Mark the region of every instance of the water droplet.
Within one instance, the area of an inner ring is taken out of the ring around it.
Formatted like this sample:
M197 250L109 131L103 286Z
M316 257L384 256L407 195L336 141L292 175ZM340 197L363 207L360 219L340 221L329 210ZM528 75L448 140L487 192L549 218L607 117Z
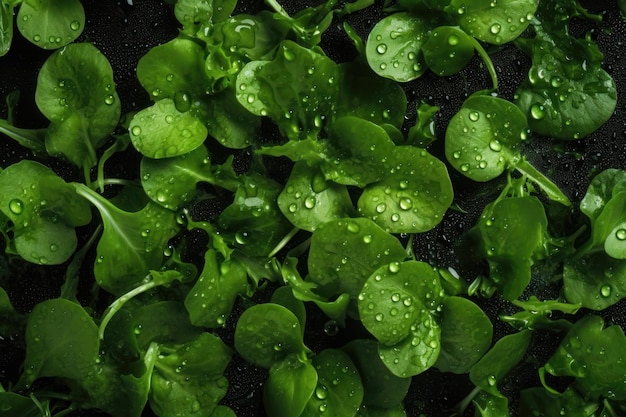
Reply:
M166 77L166 81L170 82L173 81L174 77L174 74L168 74Z
M369 233L368 235L363 236L363 242L367 244L371 243L372 241L372 237Z
M41 41L41 36L37 34L33 36L33 39L36 43L37 42Z
M316 387L315 391L315 395L318 399L323 400L327 398L328 394L326 386L322 384L320 384Z
M458 44L459 43L459 39L458 36L454 35L450 35L448 38L448 44L452 46L454 46Z
M304 204L307 209L311 209L315 207L316 201L314 197L307 197L305 200Z
M400 269L400 263L398 262L393 262L389 264L388 269L391 273L398 273Z
M601 295L605 297L609 297L611 294L612 289L611 288L609 285L605 285L601 287Z
M490 140L489 147L490 149L495 152L498 152L502 150L502 146L500 142L497 140L492 140L491 142Z
M620 229L616 231L615 235L617 239L621 241L626 240L626 229Z
M291 213L295 213L297 210L297 205L294 203L293 203L288 206L288 211Z
M293 51L290 49L286 47L283 47L283 55L286 60L292 62L290 61L294 61L296 57Z
M543 119L545 117L545 113L544 108L542 105L538 104L533 104L530 109L531 115L534 119L539 120Z
M399 293L393 293L391 297L392 302L396 302L400 301L400 297L401 298Z
M254 103L255 99L256 99L254 94L248 94L246 100L249 104L250 104Z
M460 166L462 172L466 172L469 171L469 164L465 163L466 164L462 164L461 167Z
M77 31L80 27L81 26L79 21L75 20L71 22L70 25L71 30Z
M381 43L376 47L376 51L380 54L382 54L386 53L387 49L387 45L383 43Z
M114 96L110 94L106 96L105 96L104 100L105 104L110 105L114 104L115 100Z
M20 215L23 211L23 203L21 200L17 199L12 199L9 203L9 209L13 214Z
M329 336L334 336L338 334L339 328L337 321L333 320L328 320L324 325L324 333Z
M379 213L383 213L386 209L386 204L382 203L381 203L376 206L376 211Z
M354 222L348 222L347 224L347 228L349 232L354 233L358 233L360 230L360 228L358 224Z
M487 382L489 386L495 386L497 381L495 376L493 375L492 375L487 378Z
M497 23L495 23L490 27L490 31L493 35L497 35L501 30L501 25Z
M50 244L49 249L52 252L56 252L58 249L58 245L56 244Z
M479 113L475 111L473 111L469 113L469 119L474 122L478 121L480 117Z
M411 199L407 197L400 199L399 205L402 210L409 210L413 207Z
M141 135L142 131L141 127L137 126L133 126L131 130L132 135L137 136Z
M383 320L384 316L382 313L379 313L375 315L375 319L376 321L381 322Z

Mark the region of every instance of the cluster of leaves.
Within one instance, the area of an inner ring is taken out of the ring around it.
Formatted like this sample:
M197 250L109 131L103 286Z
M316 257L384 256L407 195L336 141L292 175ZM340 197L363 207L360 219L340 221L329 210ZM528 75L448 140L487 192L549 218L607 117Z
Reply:
M265 409L269 416L406 416L403 403L413 377L430 370L468 375L475 388L458 407L458 416L472 400L476 416L509 415L509 399L498 390L511 370L523 361L538 329L564 333L562 343L538 373L544 386L522 390L519 410L522 415L555 415L563 410L601 416L618 415L626 406L623 380L626 339L622 330L591 314L573 322L578 309L603 310L626 296L626 171L611 169L596 175L579 207L589 221L555 237L546 205L573 210L567 196L523 157L520 146L532 132L576 140L594 131L610 117L616 105L615 83L601 67L602 55L591 39L574 39L567 30L571 17L595 18L573 1L459 1L399 0L373 28L365 43L344 20L344 29L358 53L354 61L338 64L325 54L321 36L333 22L374 4L361 0L339 6L332 0L290 15L274 0L259 14L235 14L236 1L177 0L172 9L182 29L175 39L151 49L139 62L136 75L154 103L123 118L109 61L90 43L70 43L50 55L40 72L34 101L51 124L41 130L15 127L10 116L0 122L0 132L32 151L35 157L0 169L0 227L7 254L38 265L68 265L60 297L41 302L26 316L15 311L6 293L0 289L0 331L22 331L26 352L21 379L0 390L0 415L65 415L79 408L97 408L117 417L139 417L147 404L157 416L233 417L235 412L220 403L229 388L224 372L234 354L269 372L262 391ZM507 183L466 235L460 250L470 249L486 269L469 284L456 275L419 260L406 236L433 230L452 206L454 196L448 165L473 180L485 183L507 172ZM422 102L415 126L405 129L406 95L399 83L415 79L429 69L441 77L461 71L477 51L489 70L494 88L473 93L450 120L445 133L445 163L429 152L428 145L438 138L431 125L438 109ZM512 102L497 96L498 80L485 46L512 42L529 55L534 63ZM305 344L306 302L319 309L339 328L360 321L367 334L338 349L310 350ZM34 40L32 21L42 19L82 26L77 12L80 2L23 1L18 12L18 29ZM542 264L562 267L562 297L543 301L524 294L532 278L531 267ZM500 297L521 311L501 318L515 331L494 341L493 323L479 306L478 298ZM91 260L97 294L114 299L104 311L78 300L77 287L85 261ZM124 151L139 155L138 179L131 181L106 176L106 162ZM201 268L184 260L187 236L195 230L207 235ZM232 306L244 298L249 306L237 320L232 347L215 334L231 317ZM60 158L83 173L83 182L66 181L38 160ZM193 219L189 212L215 193L229 203L212 218ZM9 48L14 2L0 0L4 52ZM286 178L272 178L265 166L284 158L291 168ZM243 148L253 156L249 169L234 170L234 155ZM274 123L280 138L273 142L258 136L262 121ZM268 303L252 304L251 297L265 287L275 288ZM571 378L564 393L551 388L560 377ZM217 164L212 149L227 150L228 156ZM91 235L78 247L77 228ZM64 10L63 20L51 13Z

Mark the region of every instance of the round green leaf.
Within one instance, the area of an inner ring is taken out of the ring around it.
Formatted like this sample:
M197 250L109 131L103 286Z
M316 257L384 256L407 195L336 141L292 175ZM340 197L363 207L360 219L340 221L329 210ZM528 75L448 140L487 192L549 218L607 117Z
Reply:
M388 173L383 179L366 187L358 201L358 210L362 215L370 218L390 233L415 233L427 231L439 224L453 199L453 190L446 166L439 160L431 155L425 150L409 146L399 146L394 148L387 161Z
M26 0L21 3L17 18L17 27L21 34L30 42L44 49L56 49L73 42L84 30L85 16L83 6L79 0Z
M455 74L464 68L474 55L474 47L473 40L463 31L459 27L445 26L441 26L434 29L422 47L422 50L426 64L436 74L440 76L447 76Z
M177 109L173 99L164 99L158 101L152 106L138 112L131 121L129 129L131 140L135 148L146 157L157 159L178 156L190 152L200 146L206 138L208 133L206 126L192 114L188 112L182 113Z
M427 69L421 52L421 48L431 29L428 19L406 12L399 12L386 17L379 21L369 34L366 44L366 55L368 63L374 72L381 76L400 82L407 82L415 79L422 75Z
M267 368L291 354L303 354L306 349L303 343L300 323L297 317L285 307L271 303L266 303L253 306L247 309L240 317L235 330L235 348L244 359L256 365Z

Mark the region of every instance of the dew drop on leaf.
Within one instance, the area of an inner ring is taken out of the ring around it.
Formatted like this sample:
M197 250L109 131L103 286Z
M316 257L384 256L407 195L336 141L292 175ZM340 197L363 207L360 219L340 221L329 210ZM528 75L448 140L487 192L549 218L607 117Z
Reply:
M612 291L610 286L609 285L605 285L601 287L601 295L604 297L608 297L611 295L611 291Z
M626 240L626 229L620 229L616 231L615 235L618 240L622 241Z
M473 111L469 113L469 119L474 122L478 121L480 117L479 113L475 111Z
M381 43L376 47L376 51L380 54L382 55L382 54L386 53L387 49L387 45L383 43Z
M9 202L9 209L13 214L20 215L23 211L23 202L18 199L14 199Z
M531 110L531 115L534 119L539 120L543 119L545 117L545 113L544 108L542 105L538 104L533 104L531 107L530 112Z

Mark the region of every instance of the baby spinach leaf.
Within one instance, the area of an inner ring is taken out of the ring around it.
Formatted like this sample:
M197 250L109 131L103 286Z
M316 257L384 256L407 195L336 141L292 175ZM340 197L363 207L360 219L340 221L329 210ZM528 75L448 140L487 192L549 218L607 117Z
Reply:
M532 332L527 330L505 336L498 340L495 344L470 370L470 379L476 386L497 397L503 397L497 388L497 384L501 382L511 370L514 367L522 360L531 341Z
M0 210L11 223L12 243L20 256L30 262L40 264L60 264L66 261L74 252L77 246L77 240L74 228L88 224L91 220L91 214L88 204L77 197L72 188L47 167L31 160L23 160L8 167L0 173Z
M339 92L336 110L338 116L353 116L368 120L379 125L390 124L399 128L403 125L407 102L404 90L395 82L387 78L382 78L366 68L361 61L339 64Z
M316 417L323 413L333 415L351 417L355 415L360 406L363 399L363 386L357 369L347 354L340 350L334 349L325 349L311 359L317 374L317 384L312 395L307 403L301 417Z
M547 237L547 220L544 207L540 201L534 196L501 198L488 205L483 212L479 222L469 233L471 237L476 237L480 250L490 267L490 274L489 278L503 293L504 298L511 300L518 298L529 283L531 276L530 268L535 258L544 247L544 243Z
M400 146L394 148L385 162L389 172L381 180L366 187L359 198L357 205L360 214L370 218L390 233L414 233L423 232L431 229L441 222L444 214L452 202L453 196L452 185L446 168L444 164L425 150L409 146Z
M327 180L317 167L312 167L304 162L298 162L294 166L286 183L277 200L279 208L286 218L295 226L304 230L312 231L321 224L334 219L348 217L354 210L352 202L345 186Z
M278 287L273 293L270 302L281 305L289 309L299 320L301 327L304 333L306 322L306 309L303 301L294 296L294 292L289 285Z
M378 345L376 341L369 339L354 339L341 349L348 354L355 365L361 377L364 389L363 400L363 404L370 408L389 408L401 404L407 393L411 382L411 378L402 378L395 375L391 372L381 360L378 353Z
M432 24L427 18L406 12L398 12L381 19L372 29L366 43L366 55L368 63L374 72L380 76L400 82L408 82L421 76L427 69L421 49L432 28Z
M60 377L76 380L80 380L87 377L96 363L99 351L98 330L93 320L80 305L65 299L50 299L37 304L28 317L26 329L27 348L24 363L25 372L19 384L29 388L38 377Z
M237 296L245 294L249 287L245 268L234 259L223 259L214 249L209 249L205 254L203 270L198 279L185 298L185 306L194 325L212 328L224 325L226 317L229 315Z
M580 303L583 307L599 311L613 305L626 296L626 261L622 259L616 259L602 252L593 252L578 258L570 258L565 260L563 270L563 287L565 298L571 303Z
M516 103L528 117L530 127L539 134L567 140L582 138L596 130L610 118L616 106L616 86L614 80L601 66L603 56L592 41L575 39L567 34L567 18L563 18L564 28L548 32L539 24L533 24L537 36L531 40L519 40L522 46L532 58L533 64L527 78L516 93Z
M626 389L623 384L623 377L626 373L626 362L624 358L625 353L626 339L622 330L617 324L606 327L603 319L595 315L589 315L577 321L572 327L553 356L549 359L544 368L540 369L540 373L544 371L554 376L568 376L576 378L574 385L576 389L586 393L589 398L607 397L618 400L626 399Z
M21 34L30 42L44 49L57 49L70 43L80 36L83 30L85 21L85 13L80 0L24 0L20 6L17 18L17 27Z
M133 117L129 129L130 137L135 148L145 156L157 159L178 156L189 152L200 146L206 138L208 133L207 129L202 122L189 112L181 113L177 108L173 99L163 99L158 101L152 106L142 110Z
M453 116L446 130L445 149L446 156L451 165L465 176L476 181L488 181L497 177L506 169L517 170L527 176L529 180L537 184L551 199L566 205L572 204L558 187L526 161L520 153L518 148L526 136L527 124L524 114L513 104L503 99L491 96L475 95L467 99L457 114Z
M140 211L134 212L123 211L99 194L82 184L74 184L76 192L94 205L100 213L104 227L104 231L98 243L96 260L94 264L94 272L96 280L101 287L114 294L120 294L139 284L150 270L160 268L163 261L163 251L169 239L173 237L179 230L174 213L152 202L147 203Z
M256 305L246 309L237 322L235 333L235 349L245 360L256 365L269 369L276 363L283 360L290 354L295 354L301 358L306 356L307 349L304 345L302 339L302 332L298 318L284 306L270 303Z
M318 375L313 365L307 361L302 361L295 355L293 354L288 356L281 361L276 363L270 368L269 375L264 385L263 392L263 400L266 411L270 417L282 417L301 416L315 389L318 381Z
M443 292L438 275L431 266L423 262L408 261L403 263L393 262L374 271L365 283L358 297L358 305L360 318L367 330L375 336L380 343L379 348L380 358L394 374L403 377L415 375L424 371L434 364L440 351L440 328L432 315L441 301Z
M39 73L35 95L36 104L45 117L51 121L46 139L46 148L49 154L64 157L77 166L85 169L93 166L97 163L96 150L102 146L118 123L121 110L120 100L115 90L112 69L106 57L91 44L85 43L75 43L66 46L52 54L43 65Z
M453 296L444 299L440 320L441 334L441 349L438 359L434 366L443 372L466 373L487 351L491 345L493 333L493 327L487 315L473 302L465 298Z
M160 205L173 211L177 210L192 200L195 195L196 184L201 181L211 182L212 174L210 170L210 162L207 148L202 145L191 151L177 157L154 159L145 157L141 159L140 170L142 187L150 199Z
M173 416L182 415L192 417L210 416L212 411L227 392L228 382L223 374L230 360L232 352L218 337L209 333L203 332L194 340L188 343L158 346L160 352L154 365L154 370L152 374L149 404L156 414L160 416Z
M324 55L302 47L291 41L284 41L279 46L275 58L270 61L253 61L247 64L238 75L236 83L237 98L242 105L252 113L261 116L268 116L277 123L282 133L290 139L301 139L315 136L333 116L338 92L337 83L339 76L338 65Z
M453 16L461 28L470 35L480 40L491 44L500 45L514 40L527 28L537 8L537 0L500 0L496 2L488 0L482 0L469 2L462 0L453 0L444 10Z
M433 30L428 38L422 46L422 51L426 65L435 73L440 76L446 76L455 74L464 68L474 55L475 44L473 39L458 27L448 26L439 26Z
M11 46L13 38L13 24L14 6L10 3L5 1L1 1L0 4L0 57L7 54Z
M273 180L258 173L241 176L240 183L235 193L234 201L220 213L218 220L220 234L236 248L240 248L250 255L255 256L264 256L270 253L275 246L282 240L292 227L286 218L282 215L276 201L281 189L280 185Z
M391 262L404 260L406 256L404 249L398 240L386 232L369 219L361 218L354 219L338 219L327 222L319 226L312 235L308 259L308 268L311 281L319 285L320 294L331 296L347 292L354 301L368 278L378 268Z

